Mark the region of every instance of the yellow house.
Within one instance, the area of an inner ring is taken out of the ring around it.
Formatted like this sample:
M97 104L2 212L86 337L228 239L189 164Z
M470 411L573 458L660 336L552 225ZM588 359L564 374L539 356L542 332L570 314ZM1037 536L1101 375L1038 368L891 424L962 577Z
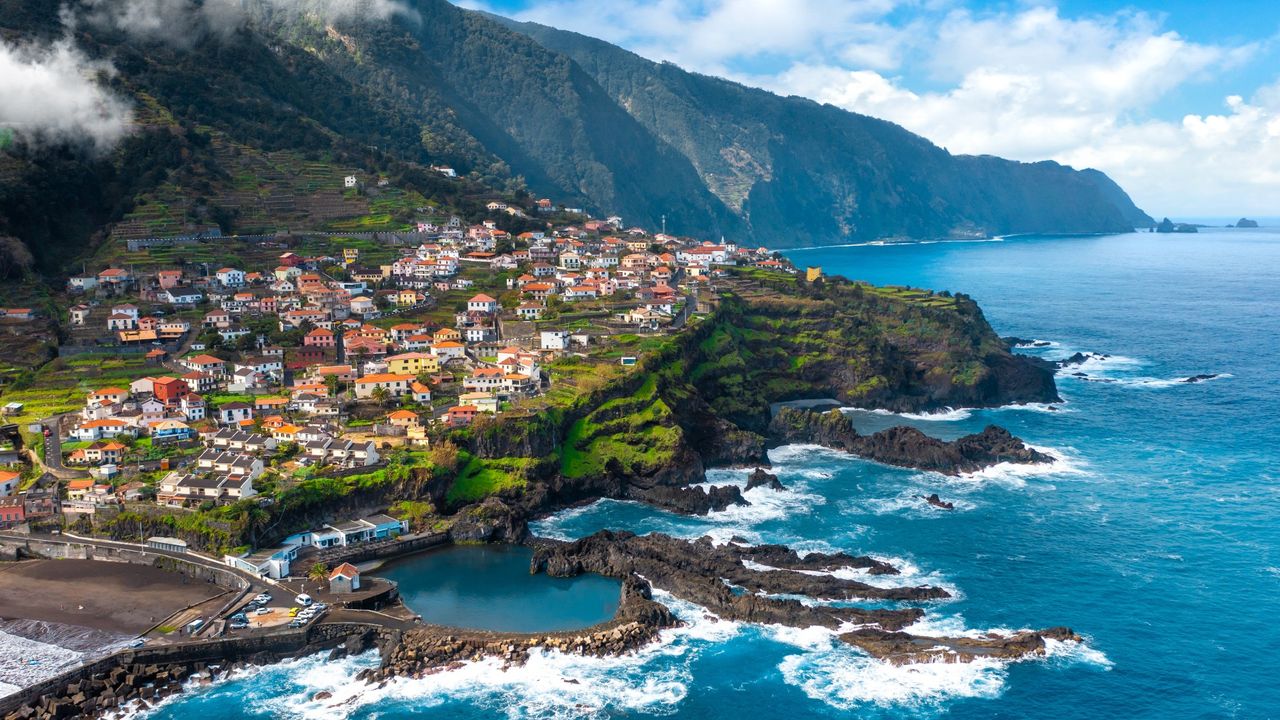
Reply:
M386 359L389 372L395 374L406 374L415 376L425 373L439 373L439 358L425 353L411 352L392 356Z

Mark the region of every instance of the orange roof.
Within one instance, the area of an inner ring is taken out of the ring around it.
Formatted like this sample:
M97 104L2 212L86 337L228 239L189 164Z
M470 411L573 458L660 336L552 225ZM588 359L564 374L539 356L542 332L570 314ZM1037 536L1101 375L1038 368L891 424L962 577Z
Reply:
M357 380L357 384L385 383L388 382L402 382L412 380L416 376L410 375L387 373L380 373L366 376Z
M101 419L84 422L80 427L90 429L104 427L124 427L128 425L125 421L114 419Z
M398 410L388 414L387 418L393 420L400 419L416 419L420 417L417 414L408 410Z
M496 302L496 300L490 296L483 294L478 294L472 298L471 298L469 302L483 302L487 303Z
M338 577L354 578L359 576L359 570L353 565L344 562L333 570L329 575L329 579L332 580Z
M6 471L0 471L0 482L7 482L16 478L19 477L20 474L16 472Z
M432 347L437 348L461 348L465 347L463 344L451 341L443 341L433 345Z
M223 364L225 361L217 357L206 354L202 354L188 359L190 363L200 365Z
M126 390L119 388L109 387L100 389L91 394L96 395L110 395L127 394Z

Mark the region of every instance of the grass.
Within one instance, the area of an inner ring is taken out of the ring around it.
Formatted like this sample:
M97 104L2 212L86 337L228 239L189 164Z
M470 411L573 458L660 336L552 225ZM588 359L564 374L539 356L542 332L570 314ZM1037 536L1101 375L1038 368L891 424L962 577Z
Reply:
M0 393L0 404L15 401L23 403L25 407L21 414L7 418L8 422L17 422L24 430L26 426L53 415L76 411L83 407L87 395L94 390L110 386L127 387L133 380L150 375L162 374L164 370L146 362L142 356L99 355L94 354L65 359L57 359L39 368L29 383L7 386ZM34 438L28 438L29 445Z
M449 504L473 502L506 490L525 488L527 473L538 460L531 458L518 458L484 459L469 457L447 494L446 499Z

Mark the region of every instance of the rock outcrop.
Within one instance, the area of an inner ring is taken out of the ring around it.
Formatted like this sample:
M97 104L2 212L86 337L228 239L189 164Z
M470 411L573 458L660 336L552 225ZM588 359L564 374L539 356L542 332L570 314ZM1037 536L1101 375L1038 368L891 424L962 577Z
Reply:
M954 503L947 501L943 501L937 493L933 493L927 496L920 496L927 504L940 509L949 510L954 510Z
M1068 628L1058 627L1039 631L1023 631L1007 634L991 633L978 638L960 637L927 637L873 628L862 628L839 635L841 640L863 650L877 658L896 665L935 662L959 663L983 659L1015 660L1033 656L1043 656L1046 650L1045 639L1080 642L1081 638Z
M1012 659L1045 653L1044 639L1080 640L1073 632L1064 628L971 638L919 636L902 631L924 616L920 608L878 609L825 604L821 601L861 599L919 602L950 597L944 589L929 586L879 587L833 576L830 571L850 567L867 569L868 574L891 575L898 571L882 561L840 553L800 555L793 550L779 545L750 546L733 543L717 546L707 537L692 542L658 534L639 536L625 532L603 531L574 542L539 541L530 569L568 578L586 572L637 579L642 576L656 587L701 606L721 618L747 622L836 629L847 622L862 626L840 635L840 639L880 659L899 664L934 661L965 662L982 657ZM790 598L796 596L810 599L809 603Z
M772 596L802 596L826 600L864 599L898 601L925 601L950 597L944 589L927 586L885 588L823 574L808 574L799 570L829 570L847 566L877 568L882 575L896 572L878 560L837 555L800 558L796 553L773 545L756 548L713 544L709 538L687 541L660 534L637 536L628 532L603 531L571 543L538 541L531 569L559 577L573 577L589 571L613 577L643 576L656 587L701 606L723 618L758 623L779 623L799 627L819 626L834 628L845 622L871 623L898 630L918 620L924 613L917 608L885 609L812 605ZM758 565L748 568L747 561Z
M846 417L838 411L822 413L783 407L774 417L770 425L771 439L780 444L809 443L844 451L876 462L951 475L974 472L1002 463L1033 464L1054 462L1053 457L1029 447L1006 430L994 425L986 427L982 432L965 436L953 441L944 441L929 436L916 428L904 426L895 427L867 436L860 435Z
M780 481L777 476L757 467L748 477L746 488L748 491L757 487L767 487L776 490L786 490L786 488Z
M743 506L749 504L737 486L713 486L709 490L702 487L681 487L660 486L644 489L631 488L628 497L646 502L660 508L678 513L692 515L705 515L713 511L722 511L732 506Z

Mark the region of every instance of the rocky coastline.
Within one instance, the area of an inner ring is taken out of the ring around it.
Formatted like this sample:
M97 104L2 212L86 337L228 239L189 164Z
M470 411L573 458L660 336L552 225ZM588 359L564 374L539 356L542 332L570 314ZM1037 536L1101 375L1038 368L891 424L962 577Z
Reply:
M777 444L809 443L843 451L884 464L955 475L976 472L1001 463L1030 464L1053 463L1055 458L1028 446L1005 429L994 425L987 426L983 431L951 441L945 441L934 438L913 427L898 426L869 435L861 435L838 409L824 412L784 407L774 415L769 427L771 441Z
M889 609L822 604L831 601L867 600L922 603L951 597L945 589L929 586L882 587L834 576L830 572L847 568L864 569L868 575L896 575L899 571L883 561L840 553L799 555L794 550L776 545L755 546L734 542L717 546L707 537L691 541L658 534L640 536L627 532L603 531L573 542L538 540L530 571L566 578L589 572L616 577L643 578L654 586L702 607L720 619L804 628L818 626L837 631L851 624L859 627L839 634L839 639L881 660L897 664L921 662L965 662L980 658L1013 660L1045 654L1045 639L1080 641L1078 635L1066 628L987 635L978 638L917 635L904 631L926 614L920 607Z

